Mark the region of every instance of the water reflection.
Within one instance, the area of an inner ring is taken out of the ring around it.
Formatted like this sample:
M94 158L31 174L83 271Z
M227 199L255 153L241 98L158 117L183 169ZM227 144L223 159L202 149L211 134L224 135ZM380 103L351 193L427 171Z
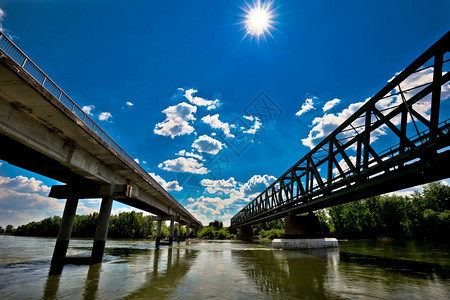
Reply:
M89 268L86 280L83 298L88 300L92 299L96 299L97 294L98 290L100 274L102 265L100 264L95 264L90 266L89 267Z
M90 266L82 265L66 265L61 275L47 276L54 240L27 238L17 238L14 247L5 242L0 250L0 299L34 299L40 297L44 299L121 299L132 299L166 298L173 299L287 299L357 298L402 299L420 298L427 299L450 299L449 273L450 259L448 244L413 242L358 241L341 243L339 250L295 251L273 250L270 246L244 243L233 241L212 241L186 242L172 246L155 249L154 244L146 241L122 240L112 240L106 250L104 263ZM79 257L91 252L92 240L75 240L74 247L69 248L70 255ZM5 237L8 242L13 238Z
M375 255L360 254L354 253L340 252L340 261L348 263L352 263L369 267L375 267L385 271L395 272L410 276L433 279L437 276L442 279L450 279L450 268L443 266L439 264L401 259L397 259L377 256Z
M246 275L253 280L256 286L263 294L272 295L277 295L283 298L295 298L299 297L314 298L326 298L331 296L330 292L325 287L328 269L327 260L322 258L330 258L338 256L339 251L330 249L318 249L314 251L286 251L282 250L264 251L233 251L233 257Z
M161 270L159 264L162 260L160 258L162 254L160 249L156 249L153 264L153 272L147 276L145 284L140 289L136 290L124 297L124 299L140 299L149 298L149 295L156 298L166 298L173 292L173 288L176 284L179 281L188 273L193 262L197 256L197 252L186 248L185 249L175 248L177 249L167 248L167 262L165 267ZM175 257L173 260L172 255L173 251L175 251Z
M56 275L49 275L46 282L43 295L43 299L56 299L58 288L59 290L60 278L62 276Z
M137 288L133 283L127 284L125 281L129 275L136 279L135 274L130 270L116 277L108 271L108 263L89 265L87 275L84 284L83 299L96 299L100 289L102 293L115 287L120 287L120 298L131 299L139 298L137 299L148 298L150 294L153 297L168 297L172 291L172 287L184 276L189 272L192 263L197 256L197 251L186 248L171 248L157 249L121 248L115 248L107 249L107 260L109 259L111 264L121 264L128 265L136 263L139 268L146 271L144 277L133 281L140 281L141 285ZM60 287L61 277L68 275L63 273L62 275L49 275L46 281L43 294L43 299L55 299L60 298L58 291ZM141 261L145 257L147 264L143 266ZM119 294L114 294L113 298L119 297ZM71 278L63 278L62 281L69 280ZM123 289L129 285L129 289L125 290ZM113 255L117 259L112 259ZM66 272L70 273L71 269Z

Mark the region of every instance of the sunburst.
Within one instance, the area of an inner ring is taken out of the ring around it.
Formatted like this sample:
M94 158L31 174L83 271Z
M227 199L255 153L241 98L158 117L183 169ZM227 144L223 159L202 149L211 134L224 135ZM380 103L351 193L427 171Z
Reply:
M274 29L274 23L275 11L273 7L273 1L260 2L259 0L250 4L246 2L246 7L242 8L245 13L245 18L242 23L244 26L246 32L245 37L255 38L258 42L260 38L266 39L266 35L271 35L270 31Z

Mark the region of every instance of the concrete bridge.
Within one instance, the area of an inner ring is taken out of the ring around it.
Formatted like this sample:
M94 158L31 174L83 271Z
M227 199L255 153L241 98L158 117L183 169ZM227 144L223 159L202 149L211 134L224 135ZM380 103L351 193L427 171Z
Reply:
M49 196L61 199L67 199L60 229L54 251L52 264L64 264L79 199L88 198L102 198L90 263L97 263L102 261L113 200L138 208L156 215L157 227L157 244L160 244L161 222L166 220L170 221L170 245L173 241L175 221L179 225L187 226L187 234L193 229L201 228L202 224L181 205L163 188L116 143L94 121L6 36L0 31L0 158L14 165L43 175L67 184L52 187Z
M317 236L317 218L311 215L312 211L410 187L450 177L450 111L441 109L441 101L449 99L450 61L450 32L448 32L385 86L323 140L231 219L231 228L240 228L241 236L245 238L252 234L250 225L281 218L285 218L286 235L293 237L298 236ZM310 212L308 217L296 217L297 214Z

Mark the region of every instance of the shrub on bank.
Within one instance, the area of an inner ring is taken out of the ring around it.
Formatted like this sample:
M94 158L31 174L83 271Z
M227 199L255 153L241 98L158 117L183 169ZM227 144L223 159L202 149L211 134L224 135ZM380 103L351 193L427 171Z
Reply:
M219 240L223 240L234 239L235 235L230 233L228 229L228 228L220 226L212 225L213 221L212 223L211 221L210 226L204 227L198 232L198 238L204 239ZM214 221L217 222L219 221Z
M261 239L267 239L274 240L272 239L282 238L285 232L284 229L272 229L265 231L267 230L262 229L258 234L258 237Z

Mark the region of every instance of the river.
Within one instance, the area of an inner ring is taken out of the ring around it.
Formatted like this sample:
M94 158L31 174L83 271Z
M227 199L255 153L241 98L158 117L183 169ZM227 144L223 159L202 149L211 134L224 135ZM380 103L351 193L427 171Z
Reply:
M0 236L0 299L198 299L437 299L450 299L450 262L449 243L424 241L362 240L341 242L338 249L307 251L274 250L267 244L246 243L238 241L207 241L174 243L172 247L163 246L155 250L154 242L142 240L108 240L103 264L91 265L66 265L61 275L48 276L49 267L55 239L26 237ZM72 256L86 256L90 253L92 239L71 239L68 253Z

